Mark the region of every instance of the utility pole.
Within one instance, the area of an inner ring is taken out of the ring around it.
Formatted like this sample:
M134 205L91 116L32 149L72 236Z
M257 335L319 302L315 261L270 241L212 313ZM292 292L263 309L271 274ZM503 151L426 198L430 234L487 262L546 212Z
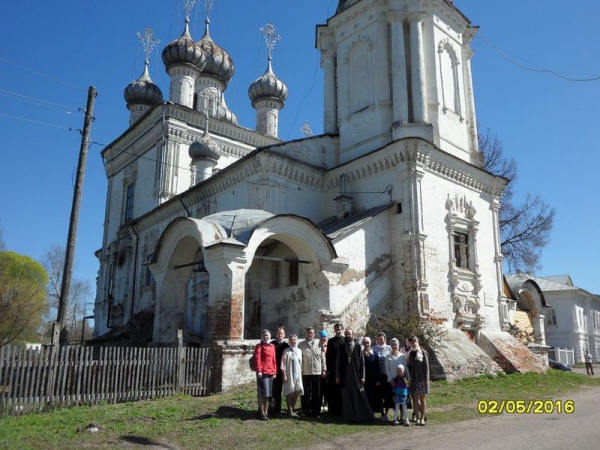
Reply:
M94 101L97 94L95 86L90 86L88 90L87 106L85 111L84 124L81 134L82 134L76 179L71 212L66 249L62 281L57 316L57 321L54 325L52 340L52 344L56 344L57 333L60 333L59 341L61 345L68 343L68 333L66 323L66 313L68 302L75 248L78 221L88 149L91 124L94 118L93 115Z

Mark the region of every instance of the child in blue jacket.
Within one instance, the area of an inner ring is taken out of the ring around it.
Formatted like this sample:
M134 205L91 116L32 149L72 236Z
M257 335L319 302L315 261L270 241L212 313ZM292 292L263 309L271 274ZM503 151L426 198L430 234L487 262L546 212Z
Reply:
M397 376L392 381L393 394L395 406L394 419L394 425L398 425L401 423L405 426L411 426L408 419L407 404L409 393L410 383L410 379L403 364L397 366ZM400 406L402 410L400 423L399 419Z

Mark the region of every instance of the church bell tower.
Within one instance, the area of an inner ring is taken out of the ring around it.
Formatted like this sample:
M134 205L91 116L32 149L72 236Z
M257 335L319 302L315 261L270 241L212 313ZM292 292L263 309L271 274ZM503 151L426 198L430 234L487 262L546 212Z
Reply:
M317 29L317 46L321 53L325 79L324 110L324 129L326 133L340 133L340 163L348 161L400 139L408 137L421 137L454 156L479 166L480 160L477 146L476 121L470 63L473 53L469 45L477 30L450 0L340 0L335 15Z

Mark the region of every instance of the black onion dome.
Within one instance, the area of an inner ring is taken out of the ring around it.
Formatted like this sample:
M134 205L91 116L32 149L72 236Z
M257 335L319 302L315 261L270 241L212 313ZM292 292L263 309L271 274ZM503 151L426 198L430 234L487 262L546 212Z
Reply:
M189 155L192 160L207 158L217 161L221 158L221 152L218 144L210 138L210 136L206 130L205 130L204 134L200 140L195 142L190 145L189 150Z
M205 33L201 40L198 42L205 56L206 61L204 67L200 68L203 73L215 76L221 79L224 83L228 83L234 75L234 64L230 55L221 47L213 41L209 33L209 23L207 19Z
M128 85L124 91L124 96L127 106L138 104L151 106L163 102L163 95L159 87L153 83L149 75L148 64L146 61L143 74L139 78Z
M189 22L186 18L185 28L183 34L178 38L174 40L163 49L162 56L163 62L167 70L173 65L185 63L193 65L202 70L205 63L205 56L201 48L191 37L189 30Z
M253 82L250 86L248 92L250 98L253 103L258 99L269 98L273 98L284 103L288 96L288 90L286 84L277 78L273 72L270 59L269 58L268 67L264 75Z

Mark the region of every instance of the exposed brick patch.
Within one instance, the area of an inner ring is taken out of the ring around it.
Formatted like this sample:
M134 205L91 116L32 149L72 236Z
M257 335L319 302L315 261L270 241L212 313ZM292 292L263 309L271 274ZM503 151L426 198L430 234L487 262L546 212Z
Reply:
M239 295L232 295L234 296L224 298L216 305L209 308L209 338L218 339L241 339L243 327L243 297Z
M531 371L541 373L545 372L548 368L543 359L534 353L521 342L506 332L497 332L481 331L479 338L479 344L494 360L507 373L523 373Z

